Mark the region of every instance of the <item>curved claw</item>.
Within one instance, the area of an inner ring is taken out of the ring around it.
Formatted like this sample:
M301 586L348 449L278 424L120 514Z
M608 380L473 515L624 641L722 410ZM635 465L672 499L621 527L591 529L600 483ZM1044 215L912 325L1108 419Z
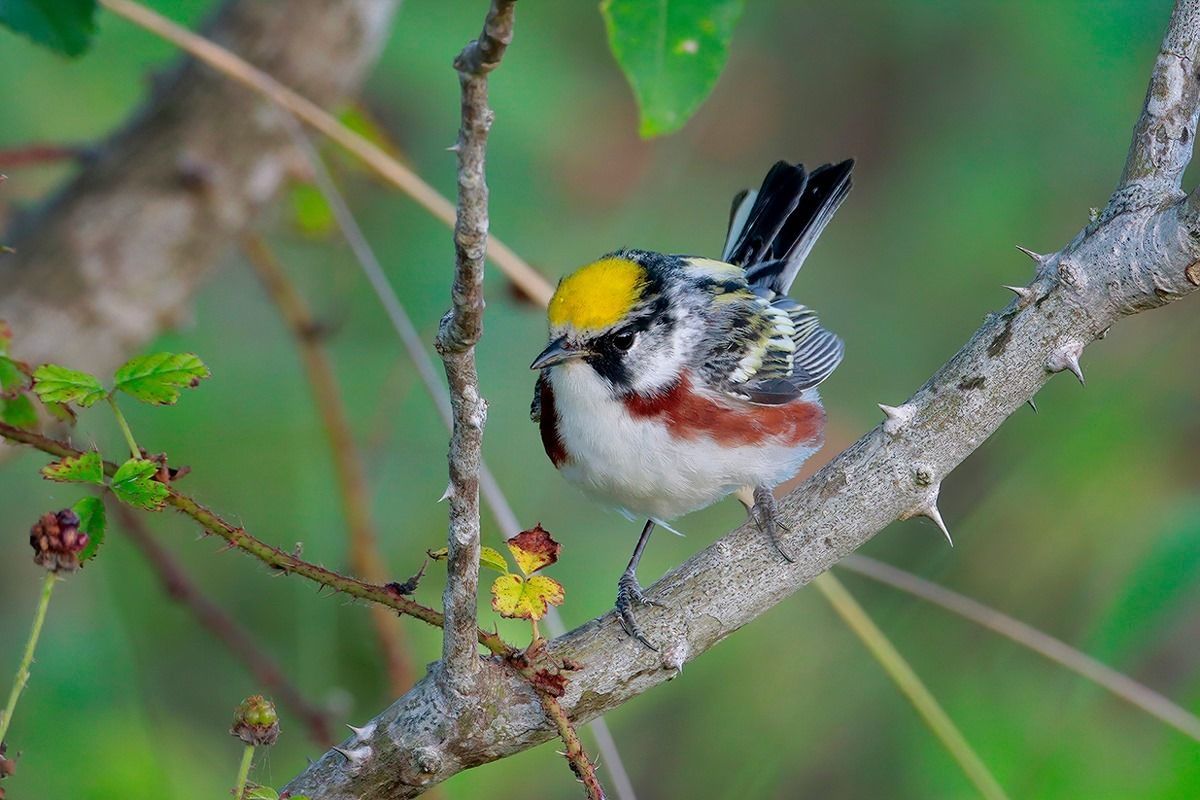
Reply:
M631 572L625 572L618 582L618 592L615 606L619 621L626 634L654 652L658 652L659 648L646 639L639 626L633 613L634 605L651 606L661 606L663 605L646 597L635 575Z
M784 560L789 563L795 563L795 558L781 545L778 535L778 530L790 531L790 528L779 520L777 503L770 487L757 487L754 491L754 505L751 509L751 514L759 528L769 539L772 545Z

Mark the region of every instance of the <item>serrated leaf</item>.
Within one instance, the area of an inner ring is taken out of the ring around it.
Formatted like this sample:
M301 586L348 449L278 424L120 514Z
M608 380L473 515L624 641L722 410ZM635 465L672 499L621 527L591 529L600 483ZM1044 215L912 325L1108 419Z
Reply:
M611 49L634 92L640 112L640 135L647 138L671 133L682 127L710 94L727 61L733 31L744 7L744 0L604 0L601 5Z
M10 394L22 391L30 385L31 379L27 372L27 366L5 355L0 355L0 393Z
M554 540L548 532L538 523L533 529L525 530L505 542L523 574L529 575L556 562L561 550L561 544Z
M37 411L29 397L24 395L19 395L12 398L6 398L0 397L0 421L19 428L28 429L37 429L39 422Z
M143 402L154 404L174 404L179 398L181 388L194 388L201 380L210 376L209 370L196 355L189 353L157 353L134 358L119 368L114 376L114 390L120 390Z
M103 464L99 452L92 450L77 456L70 456L41 468L43 476L51 480L63 482L76 482L93 483L103 485Z
M36 369L33 376L34 382L34 390L43 402L60 403L74 403L82 407L89 407L105 397L107 393L97 378L89 374L53 364L43 364Z
M508 574L510 570L507 562L503 555L497 550L489 546L481 546L480 551L480 562L481 566L486 566L502 574Z
M121 465L112 478L110 486L116 496L124 503L148 510L161 510L168 493L166 485L151 479L158 469L158 465L146 459L131 459Z
M95 0L0 0L0 23L39 44L64 55L77 56L86 51L95 32Z
M514 574L497 576L491 587L492 606L502 617L539 620L547 613L549 605L561 605L565 597L565 591L559 582L546 576L536 575L524 577Z
M81 562L86 562L95 556L105 537L106 531L106 511L102 500L98 497L90 496L81 499L73 505L72 510L78 515L80 520L79 529L88 535L88 543L80 553L79 557Z

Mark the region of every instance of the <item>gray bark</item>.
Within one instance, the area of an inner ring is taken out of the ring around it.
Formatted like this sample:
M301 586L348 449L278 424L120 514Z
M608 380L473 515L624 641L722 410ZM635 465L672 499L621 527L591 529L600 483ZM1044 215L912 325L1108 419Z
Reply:
M33 363L55 361L102 374L113 369L161 331L186 318L192 293L278 190L294 157L287 135L269 102L188 58L159 82L144 108L98 149L98 156L47 205L4 239L18 253L0 257L0 318L9 322L20 340L22 357ZM355 92L386 38L398 0L232 0L207 25L205 34L322 105L334 104Z
M1035 257L1035 276L1006 307L990 315L963 348L903 405L885 410L888 418L779 503L789 531L782 539L796 563L786 563L753 524L742 525L662 578L647 593L664 605L638 613L649 638L664 645L658 654L625 637L611 612L549 643L546 659L570 659L580 664L560 702L576 722L589 720L674 677L683 665L787 597L894 521L923 513L941 523L935 506L943 478L981 444L1057 372L1079 373L1079 353L1123 317L1170 303L1200 286L1200 198L1184 196L1179 181L1191 154L1200 100L1196 56L1200 41L1200 0L1180 0L1174 11L1119 186L1100 215L1056 254ZM286 787L319 800L410 798L461 770L510 755L550 739L554 734L531 687L504 663L483 658L470 705L450 712L439 686L440 665L342 747L353 757L330 751Z

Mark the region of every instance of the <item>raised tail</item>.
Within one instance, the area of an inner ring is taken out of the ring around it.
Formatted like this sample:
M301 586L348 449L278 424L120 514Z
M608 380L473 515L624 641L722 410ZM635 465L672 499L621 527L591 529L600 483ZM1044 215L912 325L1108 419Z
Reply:
M852 185L851 176L854 160L850 159L835 165L826 164L808 174L801 164L793 165L781 160L771 168L758 191L742 191L734 200L723 260L744 267L751 287L763 287L779 295L786 294L817 239L847 195Z

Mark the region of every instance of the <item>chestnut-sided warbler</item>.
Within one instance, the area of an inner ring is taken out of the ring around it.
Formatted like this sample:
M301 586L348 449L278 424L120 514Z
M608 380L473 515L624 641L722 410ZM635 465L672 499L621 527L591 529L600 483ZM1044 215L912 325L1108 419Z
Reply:
M824 414L816 388L843 360L843 341L820 326L814 311L786 296L807 255L851 187L852 160L811 171L781 161L771 168L757 192L743 191L734 200L722 260L628 249L617 250L561 279L548 307L549 343L530 366L539 371L532 409L547 455L566 479L630 517L648 519L618 586L616 608L625 631L650 648L632 612L635 604L650 604L636 579L636 568L654 526L701 508L742 489L752 495L751 514L785 559L790 557L778 546L774 487L792 477L823 442Z

